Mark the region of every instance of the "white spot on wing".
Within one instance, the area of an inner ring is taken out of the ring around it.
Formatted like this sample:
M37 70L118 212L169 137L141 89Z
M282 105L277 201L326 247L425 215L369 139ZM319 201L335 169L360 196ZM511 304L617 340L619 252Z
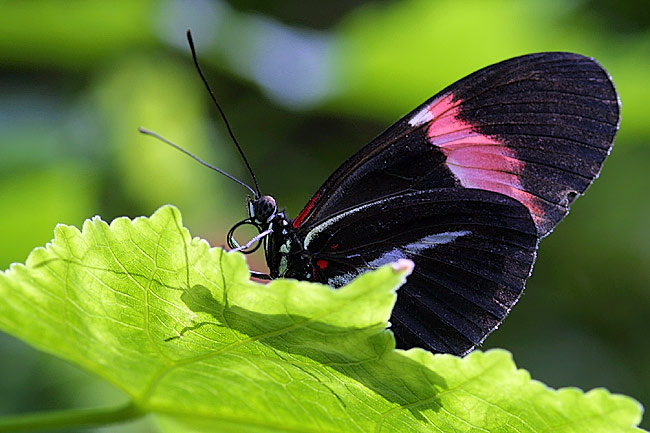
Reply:
M356 213L370 207L386 201L386 199L362 205L342 213L338 214L318 225L308 232L303 242L303 246L306 251L309 244L314 237L318 235L329 227L333 224L349 215Z
M385 264L392 263L404 258L405 254L400 248L395 248L387 252L386 252L379 257L373 260L368 263L371 267L379 267Z
M417 254L424 250L434 248L439 245L449 244L459 237L468 235L472 231L457 231L453 232L448 232L432 234L407 245L392 249L368 263L373 267L378 267L388 263L396 262L411 254Z
M409 251L417 253L425 249L433 248L437 245L441 245L450 243L459 237L468 235L472 231L463 230L465 231L446 232L429 235L413 243L407 244L404 248Z
M413 116L408 122L410 126L415 127L419 126L428 122L433 119L433 115L430 110L430 105L428 105Z
M394 269L402 271L406 271L410 274L412 270L413 264L410 260L405 260L405 256L418 253L426 249L434 248L439 245L449 244L459 237L468 235L472 231L456 231L454 232L449 232L433 234L401 247L392 249L376 259L368 263L369 267L364 270L358 270L362 273L373 268L382 266L389 263L394 263ZM334 276L328 279L328 285L335 287L340 287L350 282L356 275L352 273L346 273Z

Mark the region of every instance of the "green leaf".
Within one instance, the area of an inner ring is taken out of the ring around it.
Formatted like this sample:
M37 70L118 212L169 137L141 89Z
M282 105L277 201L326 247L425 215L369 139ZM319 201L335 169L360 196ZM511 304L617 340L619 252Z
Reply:
M97 218L85 222L82 232L73 227L57 225L53 243L33 251L25 265L14 265L0 276L0 328L38 348L68 360L93 372L125 391L132 399L132 405L90 416L87 423L113 422L152 412L166 431L219 432L390 432L397 431L520 432L635 432L641 416L641 406L632 399L600 389L585 393L576 389L551 390L516 368L506 351L475 352L464 358L431 354L419 349L396 351L391 333L385 330L398 287L406 277L405 271L390 266L365 274L338 291L319 284L280 279L264 285L251 282L243 255L209 247L205 241L189 236L175 207L163 207L150 218L118 219L108 225ZM78 423L83 414L72 414L69 423ZM39 419L38 427L47 426L48 417ZM9 431L12 419L0 423Z

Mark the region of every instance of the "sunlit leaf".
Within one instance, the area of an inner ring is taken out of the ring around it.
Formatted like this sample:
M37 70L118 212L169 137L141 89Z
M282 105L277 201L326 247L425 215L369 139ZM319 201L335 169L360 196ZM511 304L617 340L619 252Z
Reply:
M157 414L167 430L254 432L263 431L300 431L365 432L370 431L631 432L640 419L640 406L632 399L597 389L586 394L573 388L554 392L516 368L505 351L476 352L463 359L447 355L433 355L420 349L396 351L391 333L385 329L395 298L395 291L407 274L390 266L366 274L342 289L291 280L277 280L265 286L250 281L243 255L225 252L189 235L176 208L163 207L150 218L118 219L109 225L97 218L86 222L81 232L73 227L58 225L53 243L33 251L25 265L15 265L0 276L0 327L35 346L88 369L127 392L140 412Z

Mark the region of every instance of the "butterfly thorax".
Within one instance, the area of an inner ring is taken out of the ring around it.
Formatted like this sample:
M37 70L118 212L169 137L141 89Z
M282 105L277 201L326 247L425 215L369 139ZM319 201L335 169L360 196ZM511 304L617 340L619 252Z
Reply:
M305 249L299 236L297 231L286 217L284 212L278 212L269 224L268 228L273 230L266 239L265 246L265 254L271 277L276 278L282 277L304 279L312 279L312 257Z

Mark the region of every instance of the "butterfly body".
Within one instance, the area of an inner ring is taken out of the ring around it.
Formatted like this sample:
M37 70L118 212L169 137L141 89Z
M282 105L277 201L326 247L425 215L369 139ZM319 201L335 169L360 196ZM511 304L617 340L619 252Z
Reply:
M449 86L397 122L348 159L328 179L294 220L275 209L257 216L252 206L251 214L261 231L271 229L265 240L265 252L271 278L286 277L320 282L338 288L362 273L405 257L415 262L414 272L400 290L390 322L399 347L421 347L437 352L465 354L482 342L503 320L520 297L533 266L538 244L568 212L570 203L592 183L610 151L619 123L619 101L610 77L594 59L571 53L541 53L518 57L484 68Z
M303 248L301 240L296 231L292 226L291 221L285 216L284 212L279 212L268 227L274 231L266 238L265 252L271 278L278 278L282 277L286 278L309 279L313 279L312 266L312 258L308 251Z

